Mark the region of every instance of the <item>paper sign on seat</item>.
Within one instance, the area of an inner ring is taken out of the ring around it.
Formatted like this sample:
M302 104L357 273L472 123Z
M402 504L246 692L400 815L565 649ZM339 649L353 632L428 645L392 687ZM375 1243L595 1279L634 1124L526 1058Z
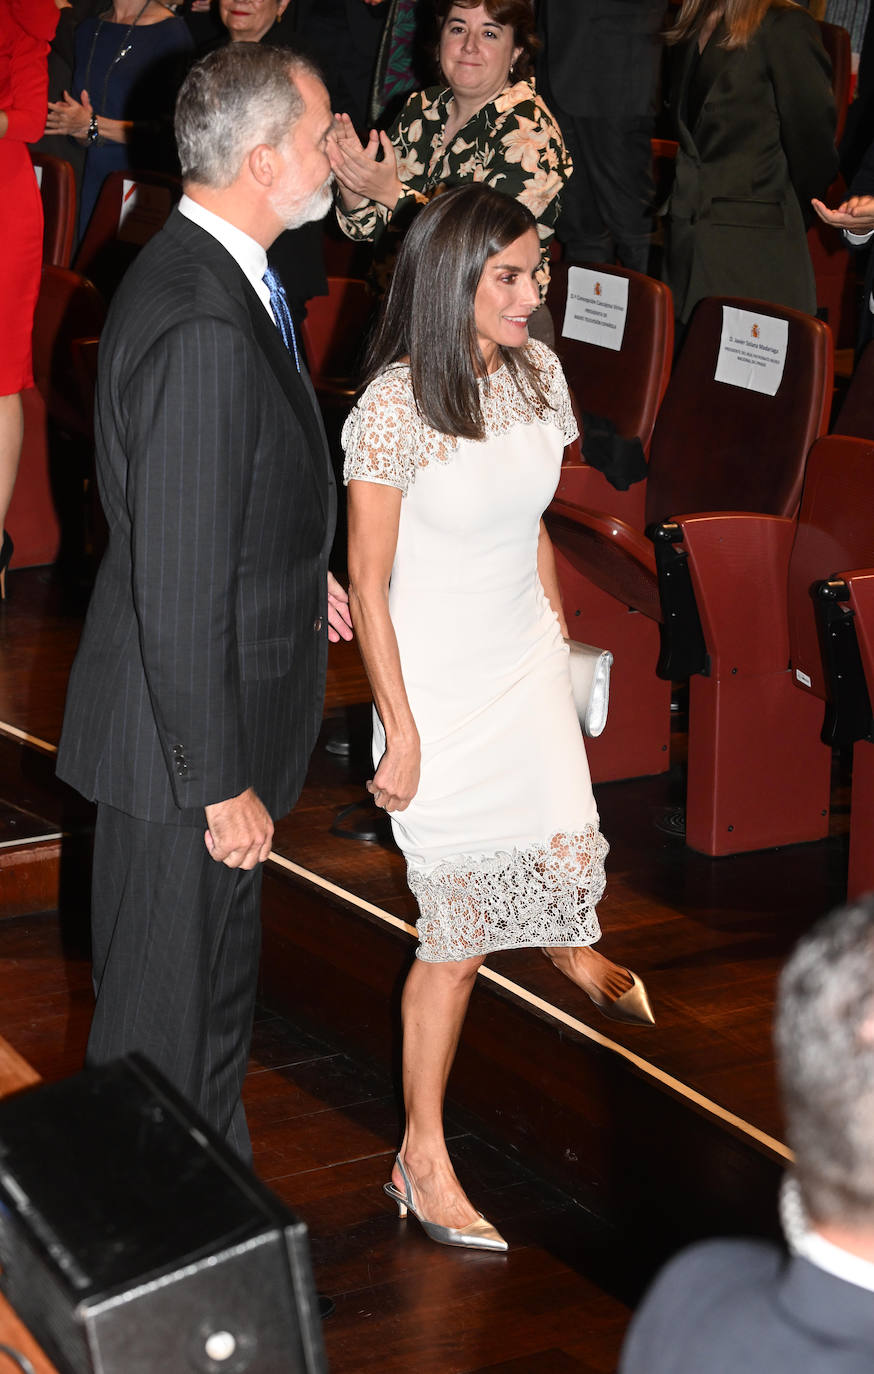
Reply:
M563 336L617 351L621 350L626 320L628 299L628 278L611 274L608 268L601 271L572 266L568 273L567 302L562 332Z
M723 306L723 323L715 376L716 381L773 396L779 388L783 376L788 344L788 321L734 307Z

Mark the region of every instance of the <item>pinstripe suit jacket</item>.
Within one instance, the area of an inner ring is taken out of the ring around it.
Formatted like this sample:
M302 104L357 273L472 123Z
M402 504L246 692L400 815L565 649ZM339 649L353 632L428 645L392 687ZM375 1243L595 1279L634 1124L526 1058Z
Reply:
M96 423L98 479L110 535L71 675L57 773L84 794L146 821L203 825L203 806L230 798L252 785L275 818L290 809L299 793L321 718L327 647L326 573L337 500L324 435L309 379L298 375L271 320L236 263L215 239L176 211L140 255L115 296L101 344Z

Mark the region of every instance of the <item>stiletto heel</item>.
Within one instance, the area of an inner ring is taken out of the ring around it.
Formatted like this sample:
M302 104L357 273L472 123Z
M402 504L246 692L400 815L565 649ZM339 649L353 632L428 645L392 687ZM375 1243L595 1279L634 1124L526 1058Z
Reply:
M405 1187L403 1193L391 1182L384 1185L383 1191L397 1203L400 1218L405 1218L409 1210L419 1222L428 1237L438 1243L466 1248L505 1252L508 1248L507 1243L495 1228L479 1213L476 1221L463 1228L451 1228L428 1221L419 1213L412 1199L412 1185L399 1154L395 1159Z
M3 535L2 544L0 544L0 601L4 601L6 594L6 572L9 566L14 549L14 545L11 537L8 532L4 530Z

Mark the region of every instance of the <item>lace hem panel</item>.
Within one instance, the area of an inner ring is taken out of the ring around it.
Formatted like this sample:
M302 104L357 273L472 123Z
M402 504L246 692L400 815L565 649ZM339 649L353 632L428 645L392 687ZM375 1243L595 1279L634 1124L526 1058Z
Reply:
M596 908L605 888L604 860L610 848L597 826L587 826L583 831L556 833L545 842L484 857L460 856L424 872L408 864L408 883L420 907L418 958L430 962L446 962L481 956L501 949L550 945L589 945L601 938Z

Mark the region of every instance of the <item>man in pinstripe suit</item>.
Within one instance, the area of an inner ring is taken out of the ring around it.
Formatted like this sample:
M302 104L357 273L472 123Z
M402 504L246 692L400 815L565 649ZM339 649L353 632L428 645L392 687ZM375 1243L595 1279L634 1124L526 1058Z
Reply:
M92 936L96 1006L88 1048L89 1063L137 1050L147 1055L246 1159L251 1151L240 1095L248 1052L259 958L261 865L269 852L274 822L296 802L320 723L328 638L351 637L345 594L326 569L335 518L335 493L322 426L283 301L264 277L267 247L282 230L322 216L330 203L330 172L325 146L332 119L326 91L313 69L295 54L257 45L233 44L193 67L180 94L175 122L186 193L163 230L145 247L115 296L101 344L96 424L98 477L110 534L71 677L58 763L58 775L98 803L92 899Z

